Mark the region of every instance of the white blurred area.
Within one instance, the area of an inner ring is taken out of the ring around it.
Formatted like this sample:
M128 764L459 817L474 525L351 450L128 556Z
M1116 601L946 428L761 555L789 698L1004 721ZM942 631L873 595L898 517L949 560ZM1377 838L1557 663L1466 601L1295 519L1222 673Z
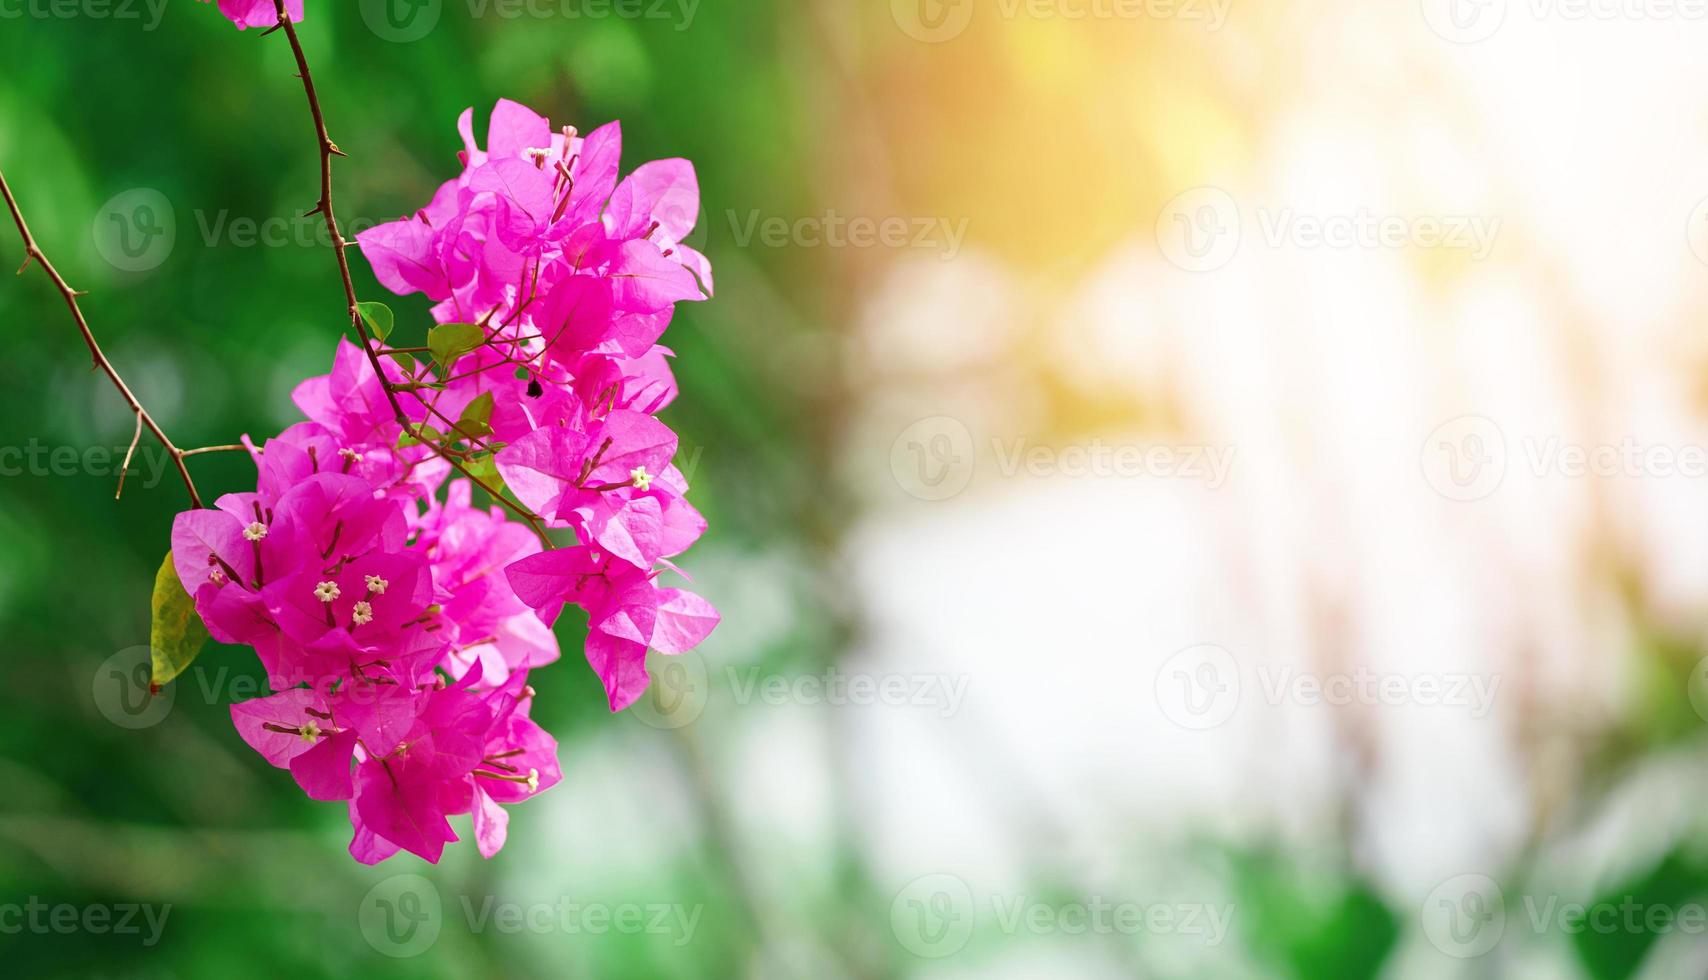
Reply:
M1194 43L1230 84L1267 93L1242 121L1241 152L1195 166L1154 198L1212 185L1237 202L1239 250L1221 267L1190 272L1169 260L1155 209L1131 215L1131 236L1069 283L1050 283L971 244L956 260L904 256L881 273L845 351L850 386L864 396L847 434L843 472L869 506L845 549L866 627L849 669L966 676L965 705L949 719L919 710L844 709L833 722L850 742L858 834L892 890L926 873L954 873L978 896L1034 890L1041 875L1078 893L1224 903L1232 886L1188 847L1202 839L1276 845L1295 858L1303 882L1350 860L1396 908L1421 910L1435 887L1463 873L1500 877L1540 852L1548 872L1520 887L1582 899L1704 829L1708 755L1686 748L1656 756L1592 794L1582 775L1599 737L1640 710L1639 629L1694 639L1708 622L1708 477L1638 469L1601 476L1566 473L1549 448L1632 445L1675 452L1708 446L1708 98L1708 22L1566 21L1514 3L1494 38L1459 46L1431 34L1416 5L1325 2L1287 5L1285 31L1279 13L1236 9L1222 38ZM1295 215L1472 216L1500 222L1485 258L1455 247L1312 248L1267 240L1262 222L1289 208ZM1017 438L1058 450L1088 444L1232 448L1235 462L1223 486L1192 478L1005 472L1003 455ZM1488 711L1417 703L1332 706L1265 697L1264 678L1286 669L1317 675L1468 676L1496 686ZM1239 665L1239 703L1223 724L1197 731L1168 717L1165 661L1204 643L1226 649ZM1111 966L1079 937L1048 936L975 960L920 961L919 976L1097 975ZM1460 501L1438 484L1463 431L1439 428L1469 415L1492 423L1504 446L1504 477L1485 495ZM896 440L922 419L956 419L970 438L933 459L971 474L948 499L921 499ZM1235 936L1216 949L1174 936L1145 939L1142 965L1165 975L1266 976ZM1509 926L1494 964L1506 975L1579 977L1564 935ZM1409 915L1386 976L1476 976L1492 962L1444 956ZM1702 936L1663 936L1647 976L1702 975Z

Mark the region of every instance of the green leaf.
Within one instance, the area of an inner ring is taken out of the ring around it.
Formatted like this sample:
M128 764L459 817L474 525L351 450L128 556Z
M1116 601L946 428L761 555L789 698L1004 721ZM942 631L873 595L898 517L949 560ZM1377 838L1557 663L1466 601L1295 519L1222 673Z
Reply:
M492 431L490 422L494 406L494 397L491 391L482 393L470 402L464 409L459 420L455 426L456 431L468 438L475 439L490 435Z
M357 307L358 313L374 337L383 342L388 338L394 327L394 314L386 304L375 302L358 302Z
M470 458L465 465L470 475L490 489L501 489L503 485L493 458L490 454Z
M484 422L470 420L468 421L459 421L454 427L457 433L469 440L476 440L492 434L492 430L489 424Z
M170 550L157 573L152 598L152 622L151 629L152 683L157 689L175 679L192 663L209 637L209 633L196 610L193 601L180 583Z
M404 448L425 443L440 443L443 439L443 434L433 427L422 423L417 423L401 434L397 443L397 448Z
M395 352L389 355L404 371L407 378L414 379L417 375L417 363L414 357L407 353Z
M461 414L461 421L473 421L489 425L495 403L494 394L490 391L485 391L469 402Z
M430 329L428 335L428 347L434 359L441 367L448 368L464 355L478 348L485 340L484 332L478 324L451 323L436 326Z

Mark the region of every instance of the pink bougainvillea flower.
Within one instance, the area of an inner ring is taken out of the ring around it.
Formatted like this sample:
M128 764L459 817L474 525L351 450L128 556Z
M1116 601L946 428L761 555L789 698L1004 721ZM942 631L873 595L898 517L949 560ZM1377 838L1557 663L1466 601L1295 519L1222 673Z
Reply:
M251 27L271 27L279 23L274 0L218 0L218 8L221 13L236 24L239 29ZM300 23L304 17L303 0L286 0L285 5L286 12L293 23Z
M658 587L656 576L587 546L545 552L516 562L507 571L516 594L548 620L554 620L565 604L575 604L586 610L590 621L585 656L605 687L611 710L619 711L636 701L649 684L644 662L649 647L665 654L681 654L699 644L719 622L718 612L699 595L679 589Z
M478 660L482 684L502 685L513 672L554 662L560 656L556 638L530 607L516 597L502 571L508 564L541 551L540 541L521 524L506 520L501 509L479 510L470 505L471 487L465 480L451 485L444 504L432 506L418 527L418 545L433 555L432 572L436 604L441 608L436 620L450 630L447 665L453 675L462 677Z

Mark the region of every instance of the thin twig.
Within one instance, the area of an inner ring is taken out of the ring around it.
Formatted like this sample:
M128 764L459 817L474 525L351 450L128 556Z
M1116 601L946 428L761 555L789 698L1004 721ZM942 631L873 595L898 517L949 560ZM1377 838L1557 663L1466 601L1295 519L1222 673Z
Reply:
M289 40L315 127L321 166L321 188L319 201L307 214L322 214L333 246L351 322L363 349L381 385L398 424L408 431L412 424L397 398L397 390L387 377L360 313L346 251L350 244L342 235L335 214L332 189L332 156L347 156L330 138L309 66L294 25L286 13L284 0L274 0L279 29L283 30ZM530 526L548 549L555 547L536 514L500 494L492 493L493 497ZM460 474L491 492L490 488L465 468L460 462L431 444L426 444Z
M136 426L122 465L115 494L115 500L121 499L125 479L128 474L129 467L139 442L142 430L141 414L136 416Z
M241 444L222 445L196 448L182 451L182 455L188 457L219 452L248 452L251 447Z
M95 368L104 372L135 414L140 426L145 426L167 451L184 483L192 505L198 509L204 506L184 461L185 454L175 446L155 419L150 415L103 353L78 305L77 297L83 294L71 288L46 256L35 240L4 176L0 172L0 191L17 227L26 251L26 260L19 270L20 275L32 258L40 265L61 294L91 355Z

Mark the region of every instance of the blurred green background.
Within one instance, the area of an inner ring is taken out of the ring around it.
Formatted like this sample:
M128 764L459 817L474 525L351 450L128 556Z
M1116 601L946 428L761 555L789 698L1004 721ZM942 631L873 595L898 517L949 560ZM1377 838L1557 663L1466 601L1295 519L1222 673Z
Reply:
M185 494L146 437L121 500L112 499L133 419L86 355L58 296L37 269L0 282L0 528L0 974L35 977L655 976L1708 977L1708 929L1570 929L1561 903L1701 912L1708 897L1708 537L1697 484L1514 473L1488 501L1442 500L1424 440L1445 419L1489 412L1509 434L1708 445L1701 221L1680 241L1708 148L1676 134L1701 100L1638 69L1698 64L1656 25L1618 51L1454 47L1424 5L1183 3L1172 15L1060 17L1075 4L965 0L310 0L301 33L336 143L335 202L347 233L416 209L456 170L457 114L507 96L583 131L620 117L626 164L682 155L698 167L717 299L681 307L667 336L683 393L667 414L710 531L683 563L726 620L699 653L657 665L654 694L612 718L566 616L561 664L535 672L536 716L561 742L565 783L512 812L508 848L487 862L465 841L432 868L405 854L371 870L350 860L345 812L310 800L236 738L226 705L263 692L252 654L214 647L160 700L139 697L151 584ZM114 363L181 447L263 438L296 419L288 391L329 366L344 304L319 217L313 133L285 38L242 31L193 0L0 0L0 166ZM1248 234L1223 269L1181 268L1170 208L1206 187L1252 208L1496 214L1507 222L1487 265L1448 248L1301 253ZM1418 705L1261 704L1249 669L1278 662L1326 676L1370 662L1390 677L1457 671L1500 683L1492 712L1469 717ZM1107 442L1239 448L1231 484L1089 478L1003 466L970 433L1056 450ZM1169 710L1170 656L1204 642L1232 648L1249 686L1231 722L1204 730ZM1167 924L1076 930L1068 919L1108 900L1136 909L1230 914L1225 936ZM836 703L823 677L964 685L951 704L928 684L895 703ZM910 244L867 246L826 240L848 218L905 220ZM405 344L425 328L425 301L385 296L354 252L358 295L391 303ZM249 463L226 453L191 461L205 497L248 485ZM83 923L140 904L167 916L157 937ZM1624 153L1675 178L1634 204ZM1585 110L1569 73L1593 63L1609 99ZM1584 175L1569 195L1526 194L1573 167ZM1623 414L1658 390L1678 395L1648 415ZM0 229L0 261L23 258L10 226ZM1592 124L1630 130L1585 147ZM1372 30L1403 54L1371 58Z

